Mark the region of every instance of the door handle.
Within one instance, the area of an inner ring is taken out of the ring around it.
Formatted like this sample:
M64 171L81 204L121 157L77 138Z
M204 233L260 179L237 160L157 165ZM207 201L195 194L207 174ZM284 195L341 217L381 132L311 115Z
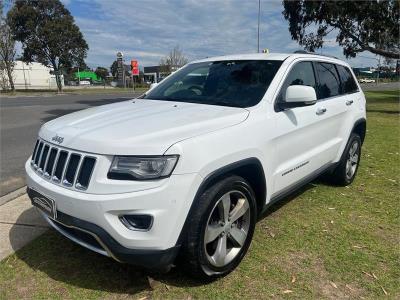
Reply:
M348 106L352 105L354 101L352 100L347 100L346 103L347 107Z
M325 113L327 110L326 108L318 108L316 112L317 115L321 115Z

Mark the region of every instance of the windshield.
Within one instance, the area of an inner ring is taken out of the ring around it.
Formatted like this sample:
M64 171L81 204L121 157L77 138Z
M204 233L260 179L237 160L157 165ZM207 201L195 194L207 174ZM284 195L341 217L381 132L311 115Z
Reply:
M281 61L255 60L237 60L233 61L222 61L206 62L190 64L165 79L157 86L146 94L143 98L147 99L197 103L215 105L220 105L238 107L248 107L253 106L260 102L276 73L282 63Z

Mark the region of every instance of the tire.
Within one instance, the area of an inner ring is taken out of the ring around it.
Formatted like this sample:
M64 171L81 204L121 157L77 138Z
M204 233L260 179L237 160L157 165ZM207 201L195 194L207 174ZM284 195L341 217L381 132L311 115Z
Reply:
M361 153L361 148L362 144L360 136L354 133L352 133L345 148L340 161L335 169L329 177L331 182L336 185L341 186L345 186L350 185L353 181L357 173L359 165ZM356 149L353 148L356 147Z
M208 188L197 200L196 205L192 211L186 231L181 250L182 263L185 270L190 275L198 279L208 280L212 280L226 275L235 269L241 261L249 248L252 238L256 221L257 213L256 202L253 190L243 177L232 175L221 180ZM227 253L224 258L223 245L226 245ZM227 214L228 208L227 202L229 205L229 214ZM233 220L240 215L241 215L237 220Z

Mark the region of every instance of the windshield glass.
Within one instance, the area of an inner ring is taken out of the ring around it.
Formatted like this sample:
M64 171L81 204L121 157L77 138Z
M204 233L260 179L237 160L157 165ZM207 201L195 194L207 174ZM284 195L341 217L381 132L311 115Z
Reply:
M222 61L206 62L190 64L165 79L152 90L147 93L143 98L147 99L197 103L215 105L220 105L238 107L248 107L253 106L260 102L277 71L282 63L281 61L255 60L237 60L233 61Z

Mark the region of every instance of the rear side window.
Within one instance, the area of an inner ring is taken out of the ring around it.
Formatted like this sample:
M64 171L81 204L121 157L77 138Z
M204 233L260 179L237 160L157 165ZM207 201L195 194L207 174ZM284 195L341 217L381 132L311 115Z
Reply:
M329 98L330 97L336 96L340 94L340 81L339 76L336 70L335 65L327 63L316 63L316 68L318 75L319 79L318 92L319 99Z
M313 87L315 90L316 86L316 82L313 67L311 62L300 62L295 65L290 71L281 89L280 93L278 97L278 101L280 102L284 101L286 90L289 86L294 85L303 85Z
M341 93L344 94L350 93L354 93L358 91L358 88L353 76L352 75L349 69L345 67L340 65L336 65L340 77L341 83Z

